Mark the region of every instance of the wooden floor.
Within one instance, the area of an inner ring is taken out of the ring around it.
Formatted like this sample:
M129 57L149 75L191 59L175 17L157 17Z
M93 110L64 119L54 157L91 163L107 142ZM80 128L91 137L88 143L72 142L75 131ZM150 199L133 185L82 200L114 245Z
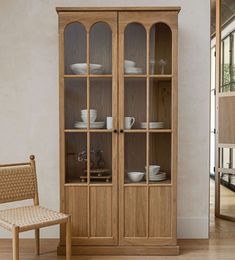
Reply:
M147 257L139 256L101 256L97 257L89 256L75 256L71 259L76 260L145 260L217 260L235 260L235 223L219 219L215 219L213 211L214 205L213 192L210 193L212 194L210 203L211 209L211 229L210 240L179 240L181 251L180 255L175 257L157 257L151 256ZM56 254L57 240L44 240L41 242L42 254L39 256L35 256L34 251L34 240L21 240L20 247L21 254L20 255L20 260L52 260L65 259L65 257L58 257ZM0 260L11 260L11 240L0 240ZM224 190L230 198L233 194L229 190ZM211 180L211 191L214 191L214 182Z

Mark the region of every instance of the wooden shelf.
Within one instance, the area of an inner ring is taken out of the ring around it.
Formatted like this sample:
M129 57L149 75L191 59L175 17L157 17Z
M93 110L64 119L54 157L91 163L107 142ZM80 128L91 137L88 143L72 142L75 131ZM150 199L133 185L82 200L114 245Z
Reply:
M146 132L155 133L170 133L173 131L170 129L131 129L129 130L124 130L124 133L148 133Z
M155 80L160 81L168 81L172 80L173 76L170 74L168 75L149 75L149 77Z
M66 74L65 73L64 78L112 78L112 74L103 74L99 75L97 74L98 75L95 74L91 75L90 73L89 75L87 74L76 75L70 74Z
M124 78L145 78L148 76L145 74L124 74Z
M106 129L65 129L64 132L67 133L84 133L88 132L101 133L112 133L113 131L114 130Z
M171 181L172 180L168 179L163 181L153 182L155 181L149 181L149 183L148 185L146 181L136 182L138 183L130 182L130 181L126 179L124 185L125 186L147 186L145 187L152 186L172 186Z

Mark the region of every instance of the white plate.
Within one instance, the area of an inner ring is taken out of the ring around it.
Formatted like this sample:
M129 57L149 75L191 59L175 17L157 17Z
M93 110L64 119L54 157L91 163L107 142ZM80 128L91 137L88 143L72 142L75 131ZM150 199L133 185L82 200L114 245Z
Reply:
M164 122L149 122L149 127L150 129L159 128L164 128ZM147 128L147 123L146 122L142 122L140 123L141 127L142 128Z
M99 129L104 128L105 122L91 122L90 124L90 128L97 128ZM87 128L88 126L88 124L84 122L76 122L74 125L75 128Z
M86 74L87 72L87 67L88 67L86 63L74 63L76 64L71 64L70 67L74 74ZM90 64L90 73L93 74L101 74L103 71L103 66L100 64Z
M141 68L133 67L128 67L126 68L125 69L125 73L128 74L139 74L143 73L143 70Z
M160 173L154 176L152 175L149 175L149 178L153 180L166 179L167 178L167 174L165 173Z

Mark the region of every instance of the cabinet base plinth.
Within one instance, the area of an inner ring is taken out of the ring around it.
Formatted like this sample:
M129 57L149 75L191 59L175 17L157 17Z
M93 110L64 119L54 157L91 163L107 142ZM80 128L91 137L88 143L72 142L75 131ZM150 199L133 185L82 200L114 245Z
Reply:
M171 255L179 255L179 246L177 245L172 245L168 246L72 246L72 254L75 255L151 255L155 256L160 255L158 256ZM59 245L57 251L58 255L65 255L66 250L64 246Z

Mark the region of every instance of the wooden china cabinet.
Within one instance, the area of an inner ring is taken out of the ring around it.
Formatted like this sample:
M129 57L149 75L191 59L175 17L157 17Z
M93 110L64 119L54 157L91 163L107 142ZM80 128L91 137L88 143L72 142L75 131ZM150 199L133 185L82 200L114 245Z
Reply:
M61 210L72 215L72 253L77 254L124 254L155 255L173 255L179 252L176 235L176 191L177 157L177 44L179 7L123 8L70 8L61 7L56 9L59 17L60 93L60 176ZM58 253L63 254L65 250L65 230L62 225ZM131 174L144 174L139 180L130 179ZM152 173L155 164L160 166L160 173Z

